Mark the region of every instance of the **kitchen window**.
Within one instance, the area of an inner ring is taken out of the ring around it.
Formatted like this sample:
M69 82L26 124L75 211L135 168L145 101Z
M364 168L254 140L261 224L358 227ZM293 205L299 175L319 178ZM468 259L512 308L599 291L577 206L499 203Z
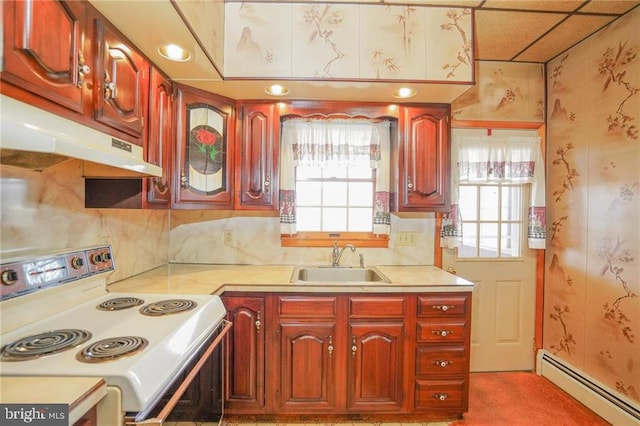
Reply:
M334 241L345 241L361 247L387 247L390 221L389 206L389 170L390 126L388 121L378 121L362 119L292 119L284 122L282 129L281 154L280 208L281 238L283 246L332 246Z

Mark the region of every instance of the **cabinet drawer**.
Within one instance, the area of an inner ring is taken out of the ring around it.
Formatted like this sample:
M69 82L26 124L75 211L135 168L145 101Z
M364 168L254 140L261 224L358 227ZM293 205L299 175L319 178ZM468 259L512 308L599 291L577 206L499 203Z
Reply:
M465 342L467 337L467 321L462 319L460 320L442 320L418 321L417 326L417 338L418 342Z
M281 318L292 317L317 318L320 317L322 318L335 317L337 309L337 297L318 297L296 296L278 296L278 313Z
M367 297L349 297L349 317L354 318L404 318L406 311L406 303L404 297L376 297L369 296Z
M463 409L465 404L464 397L464 392L465 384L464 380L416 380L415 391L415 409Z
M464 373L466 364L464 347L460 346L436 346L434 347L430 346L428 347L418 347L416 354L416 375L456 375Z
M451 294L447 295L436 295L418 296L418 317L437 317L460 316L466 316L468 309L468 302L469 298L467 294Z

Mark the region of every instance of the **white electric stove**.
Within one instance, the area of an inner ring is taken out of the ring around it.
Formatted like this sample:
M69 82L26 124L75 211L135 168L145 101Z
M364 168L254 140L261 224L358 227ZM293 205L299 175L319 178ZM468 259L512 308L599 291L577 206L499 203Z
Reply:
M75 376L100 377L121 396L118 418L142 421L147 417L185 369L215 339L227 325L223 318L227 314L219 296L208 295L130 294L107 292L106 275L114 270L111 248L106 246L29 258L4 260L0 270L2 285L0 340L0 376Z

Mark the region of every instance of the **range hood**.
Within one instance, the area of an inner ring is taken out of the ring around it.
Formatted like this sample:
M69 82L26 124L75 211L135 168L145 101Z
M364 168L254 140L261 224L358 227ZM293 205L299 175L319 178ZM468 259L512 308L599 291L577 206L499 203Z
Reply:
M114 138L106 134L6 96L0 95L1 134L0 143L0 163L26 168L40 170L70 159L79 159L124 170L124 174L120 172L118 176L142 177L147 176L162 177L162 168L144 161L142 147Z

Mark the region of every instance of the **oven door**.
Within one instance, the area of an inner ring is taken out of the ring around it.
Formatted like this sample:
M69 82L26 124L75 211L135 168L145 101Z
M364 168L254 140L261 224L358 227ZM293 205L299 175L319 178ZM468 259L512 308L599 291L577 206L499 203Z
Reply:
M151 409L141 413L128 413L125 417L125 425L161 425L166 421L187 421L220 422L223 415L223 341L232 324L224 319L213 333L201 350L191 359L181 375L175 378L172 385L160 400Z

